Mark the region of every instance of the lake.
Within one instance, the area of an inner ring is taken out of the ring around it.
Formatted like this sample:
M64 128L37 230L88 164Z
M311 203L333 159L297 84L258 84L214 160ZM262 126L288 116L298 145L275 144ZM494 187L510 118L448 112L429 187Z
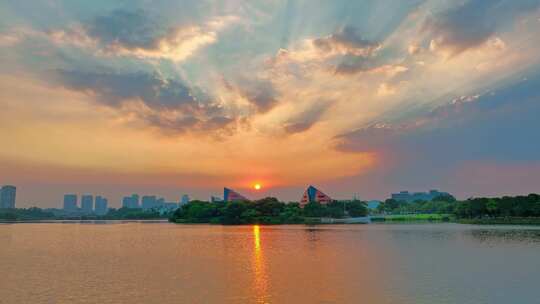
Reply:
M390 224L307 226L237 226L181 225L151 222L125 222L0 224L0 303L371 303L430 303L540 303L539 289L540 275L540 229L532 227L498 226L474 226L454 224Z

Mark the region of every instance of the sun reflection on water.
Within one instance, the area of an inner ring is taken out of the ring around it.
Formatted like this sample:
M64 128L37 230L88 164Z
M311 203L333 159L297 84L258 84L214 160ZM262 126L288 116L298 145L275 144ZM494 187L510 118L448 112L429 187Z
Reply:
M268 284L268 279L266 271L266 267L261 245L261 234L259 225L253 225L253 238L254 242L253 261L253 272L254 276L253 285L254 291L255 291L256 303L269 303Z

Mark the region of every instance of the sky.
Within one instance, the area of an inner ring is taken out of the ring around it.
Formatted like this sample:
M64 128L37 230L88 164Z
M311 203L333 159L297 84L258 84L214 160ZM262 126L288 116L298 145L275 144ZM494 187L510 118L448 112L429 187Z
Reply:
M540 0L337 0L324 0L122 1L25 0L0 2L0 183L17 185L17 206L60 207L64 193L107 195L111 206L118 207L122 196L132 193L159 195L174 201L187 192L192 198L207 199L211 195L221 195L224 186L233 188L251 198L274 196L286 201L298 201L307 185L313 184L334 198L386 199L391 192L437 189L450 192L459 198L521 194L540 191ZM255 182L263 185L260 191L252 190Z

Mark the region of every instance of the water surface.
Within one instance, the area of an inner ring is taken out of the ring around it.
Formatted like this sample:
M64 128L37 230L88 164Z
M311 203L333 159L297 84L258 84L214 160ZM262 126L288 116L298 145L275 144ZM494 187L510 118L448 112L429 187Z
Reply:
M538 292L540 277L540 230L532 227L476 226L449 224L397 225L373 224L369 225L303 226L241 226L179 225L164 223L127 222L97 222L91 223L56 223L0 224L0 303L372 303L540 303Z

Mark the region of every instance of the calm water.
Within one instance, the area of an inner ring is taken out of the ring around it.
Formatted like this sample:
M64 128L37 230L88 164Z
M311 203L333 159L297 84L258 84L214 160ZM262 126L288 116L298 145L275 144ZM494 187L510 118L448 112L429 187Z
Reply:
M34 224L0 224L0 303L372 303L540 303L540 230L535 228L470 226L449 224L421 225L386 225L320 226L313 228L302 226L254 226L230 227L199 225L177 225L165 223L109 223L102 224L58 223Z

